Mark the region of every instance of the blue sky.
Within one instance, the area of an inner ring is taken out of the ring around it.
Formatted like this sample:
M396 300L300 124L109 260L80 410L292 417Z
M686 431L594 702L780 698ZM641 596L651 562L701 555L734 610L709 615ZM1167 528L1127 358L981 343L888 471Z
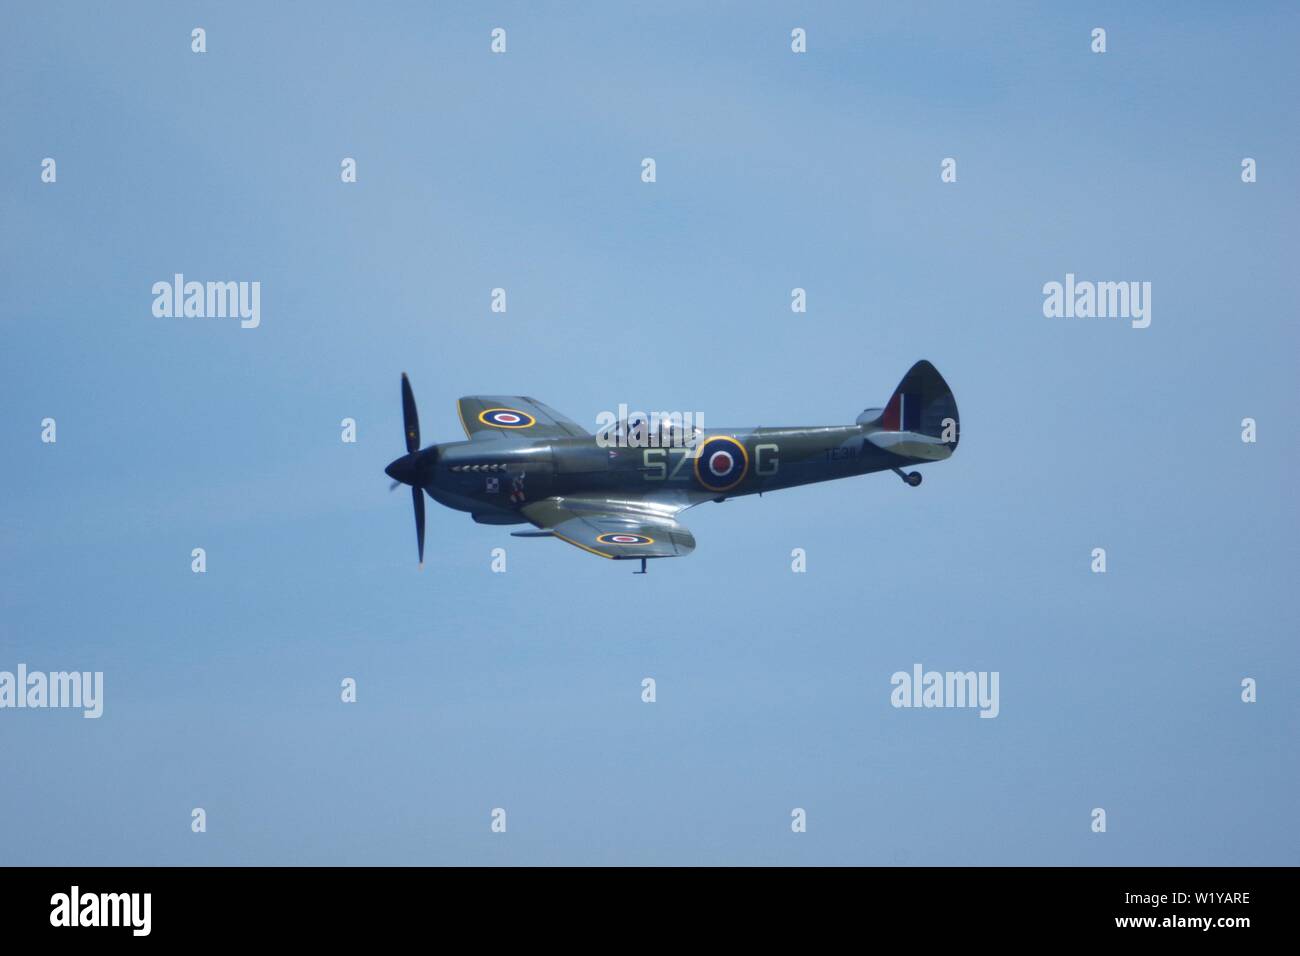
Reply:
M95 722L68 711L1 711L0 862L68 864L709 863L742 864L1297 864L1296 439L1295 93L1298 12L1284 4L1180 4L1176 17L1120 4L862 4L564 5L135 4L128 10L52 2L7 9L0 35L1 409L6 453L0 515L0 669L103 670L104 716ZM411 374L426 443L457 439L459 394L532 394L584 423L618 405L703 411L710 425L842 424L884 399L919 357L943 371L963 412L961 449L914 490L884 474L688 511L699 549L642 577L552 540L520 540L430 504L427 568L418 572L408 494L388 492L383 466L402 451L398 373ZM931 669L999 671L1001 714L891 708L889 675L919 662ZM260 281L262 325L152 317L150 287L179 271L191 279ZM1065 277L1152 282L1152 325L1044 318L1041 287ZM807 28L809 53L789 52L792 27ZM791 288L808 289L808 313L790 313ZM1242 677L1259 680L1258 703L1239 701ZM357 158L358 183L339 182L342 157ZM339 442L341 418L358 420L359 442ZM1089 573L1092 548L1107 548L1108 573ZM508 30L508 54L488 52L495 26ZM491 808L507 809L508 833L489 832ZM190 808L207 810L208 833L190 833ZM1094 26L1108 29L1108 53L1089 52ZM190 573L191 548L207 549L208 573ZM508 289L508 314L488 311L496 286ZM957 158L958 182L939 182L942 158ZM790 832L791 808L807 809L808 833ZM1240 442L1244 416L1258 419L1258 443ZM190 52L192 27L206 28L208 53ZM1244 156L1258 160L1259 182L1240 182ZM58 420L57 444L40 442L42 418ZM1107 809L1107 833L1090 832L1091 808ZM489 571L496 546L508 548L508 573ZM360 700L340 704L339 682L351 676ZM794 547L807 550L808 573L790 573ZM39 181L45 156L57 159L57 183ZM657 159L657 183L639 181L645 156ZM658 702L640 702L645 676L657 679Z

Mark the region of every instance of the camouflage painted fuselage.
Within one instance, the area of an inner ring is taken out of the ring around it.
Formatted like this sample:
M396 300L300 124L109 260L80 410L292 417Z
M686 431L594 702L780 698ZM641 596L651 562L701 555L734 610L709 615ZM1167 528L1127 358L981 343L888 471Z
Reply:
M467 441L439 445L437 464L424 489L440 504L473 514L482 523L528 523L520 511L522 505L545 498L592 494L608 496L624 495L690 504L768 492L810 483L868 474L939 458L901 455L868 442L869 425L743 429L708 429L693 447L601 447L595 437L530 441L514 438L493 442Z

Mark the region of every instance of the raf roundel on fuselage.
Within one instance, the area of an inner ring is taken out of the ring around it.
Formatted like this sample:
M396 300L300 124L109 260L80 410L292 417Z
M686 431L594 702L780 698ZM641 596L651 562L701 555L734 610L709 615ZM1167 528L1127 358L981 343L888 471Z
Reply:
M695 462L695 476L702 486L711 491L726 491L732 489L744 479L749 465L748 455L742 443L731 437L716 436L705 441Z

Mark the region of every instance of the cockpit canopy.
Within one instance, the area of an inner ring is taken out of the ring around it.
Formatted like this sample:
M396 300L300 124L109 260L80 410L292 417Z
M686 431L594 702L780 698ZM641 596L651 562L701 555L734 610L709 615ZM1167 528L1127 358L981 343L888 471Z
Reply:
M634 415L617 421L597 433L602 444L639 447L691 447L703 437L703 428L693 425L688 427L683 424L679 415L659 415L644 417Z

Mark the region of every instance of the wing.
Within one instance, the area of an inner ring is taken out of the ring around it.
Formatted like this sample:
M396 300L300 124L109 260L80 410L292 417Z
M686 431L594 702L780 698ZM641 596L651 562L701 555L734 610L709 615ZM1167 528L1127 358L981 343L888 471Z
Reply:
M548 438L589 437L590 433L576 423L536 399L520 396L469 396L458 399L458 410L463 428L470 439L499 437L503 435L527 438Z
M683 556L694 550L696 540L688 529L674 519L681 506L628 497L580 496L547 498L524 506L521 512L536 526L573 545L600 556L613 559L629 559Z

